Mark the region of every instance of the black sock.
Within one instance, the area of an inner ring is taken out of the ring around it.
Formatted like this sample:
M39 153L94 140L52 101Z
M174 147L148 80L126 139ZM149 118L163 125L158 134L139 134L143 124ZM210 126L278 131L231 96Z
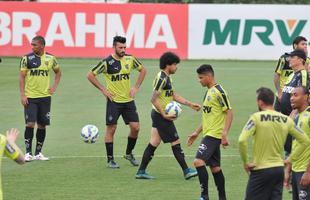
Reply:
M111 162L109 161L114 160L113 151L113 142L107 142L105 143L107 155L107 162Z
M139 169L140 170L144 170L148 167L147 166L151 160L157 147L152 146L150 143L149 143L144 152L141 163Z
M188 166L185 160L185 156L182 149L180 144L175 144L177 145L172 146L172 150L175 157L181 167L183 171L189 168L188 167Z
M128 141L126 151L126 155L128 155L132 153L132 151L134 148L136 144L137 138L128 137Z
M204 197L205 199L209 199L208 194L208 174L207 170L205 166L199 166L201 167L196 167L196 169L198 173L199 180L201 188L201 197Z
M25 141L26 153L32 153L32 142L34 134L34 128L28 127L25 128L24 137Z
M36 141L37 139L35 154L36 155L40 153L42 149L44 142L46 134L46 129L39 129L38 127L36 134Z
M225 185L225 180L224 176L222 172L222 170L220 170L220 171L216 173L212 173L213 175L214 180L217 187L219 198L221 200L226 200Z

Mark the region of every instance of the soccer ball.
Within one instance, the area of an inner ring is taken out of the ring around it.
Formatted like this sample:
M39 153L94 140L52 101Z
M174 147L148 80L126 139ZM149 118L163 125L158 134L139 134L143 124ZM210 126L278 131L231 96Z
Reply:
M170 102L170 103L166 105L165 112L170 116L174 116L179 117L182 111L181 106L180 104L174 101Z
M94 125L86 125L82 128L81 132L81 136L82 140L86 143L95 143L99 136L99 132L98 128Z

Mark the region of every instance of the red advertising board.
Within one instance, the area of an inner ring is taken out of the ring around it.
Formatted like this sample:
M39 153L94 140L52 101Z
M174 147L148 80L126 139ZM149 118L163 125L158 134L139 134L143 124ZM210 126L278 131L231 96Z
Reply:
M102 57L112 52L112 40L115 35L127 36L127 53L132 54L140 58L157 58L165 51L171 51L175 52L183 58L187 58L188 44L188 6L179 4L118 4L52 3L16 2L0 2L0 56L21 56L31 51L30 41L36 35L42 35L46 40L46 50L58 57Z

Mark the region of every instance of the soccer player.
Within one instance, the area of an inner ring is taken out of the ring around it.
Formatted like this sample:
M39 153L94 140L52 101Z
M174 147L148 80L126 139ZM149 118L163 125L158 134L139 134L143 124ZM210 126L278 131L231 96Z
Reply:
M46 135L46 126L50 125L50 119L51 97L55 92L60 81L61 75L61 71L55 56L45 52L45 39L41 36L36 36L31 40L32 52L22 57L20 64L20 73L19 78L21 102L24 107L24 114L26 125L25 133L24 134L26 150L25 159L28 162L34 160L41 160L45 161L50 159L42 154L42 149ZM36 147L34 157L32 154L32 142L34 135L34 130L35 124L37 124L36 141ZM55 74L55 79L53 85L50 86L50 76L52 70Z
M280 101L281 103L282 91L284 86L289 79L290 75L293 74L293 70L290 65L289 62L289 55L290 54L286 53L279 58L277 66L274 75L274 84L277 91L276 94L275 106L275 110L280 112L281 110ZM298 36L294 39L293 44L293 50L297 49L304 50L306 55L308 54L307 45L307 39L302 36ZM310 60L308 57L306 65L308 62L310 65Z
M16 144L17 143L15 143L19 133L20 132L16 129L12 128L6 132L6 136L0 134L0 163L4 155L13 160L17 163L20 164L24 164L25 162L25 160L24 155ZM4 199L3 198L1 183L1 179L0 181L0 200Z
M291 93L295 87L300 86L304 86L308 88L309 76L308 72L305 68L305 63L307 58L305 53L304 50L296 49L289 54L289 63L293 71L292 77L290 79L285 85L282 91L281 104L280 102L281 108L281 113L282 113L288 116L291 114L292 110L290 99ZM287 155L291 152L291 146L292 140L291 136L289 136L285 144L285 149Z
M274 110L273 106L274 100L274 93L268 88L261 87L257 91L257 104L260 111L251 115L242 132L239 138L239 150L246 172L250 175L246 191L246 200L264 200L262 199L282 200L282 196L284 176L283 148L287 135L291 134L300 144L292 154L288 158L289 161L295 161L298 157L310 143L310 141L308 137L304 135L304 132L295 126L293 120L289 117ZM250 161L248 157L248 139L253 136L253 151L252 155L253 161Z
M135 177L138 179L153 179L154 177L149 175L146 171L147 166L153 157L155 151L162 141L165 143L170 143L175 158L178 162L183 172L184 177L186 180L198 175L197 174L196 170L189 168L185 160L185 156L181 147L179 135L173 122L176 116L169 116L165 111L166 105L172 101L176 101L193 109L199 111L201 107L197 104L189 101L177 94L174 87L172 82L171 75L175 73L177 69L177 65L180 61L180 58L175 54L171 52L165 52L160 58L160 67L161 71L157 75L153 83L153 92L151 100L153 107L151 114L152 122L151 136L150 141L145 150L143 156L139 169Z
M128 137L125 159L129 160L133 166L139 166L138 162L132 153L136 143L140 127L139 123L139 119L135 103L134 98L142 83L146 74L146 70L144 67L134 56L125 54L126 48L126 37L114 36L113 42L114 54L108 56L98 63L87 75L88 80L107 98L106 113L106 122L105 147L106 145L108 167L115 169L120 167L114 160L113 149L113 139L116 131L118 118L121 114L124 121L127 125L129 124L130 131ZM136 70L140 72L134 87L131 87L130 76L132 70ZM106 83L106 89L95 76L102 73Z
M220 200L226 200L225 185L225 179L221 168L220 157L221 159L220 150L221 143L225 147L229 145L228 134L233 118L233 113L227 93L221 85L216 82L212 66L208 64L203 64L197 70L198 78L201 85L208 88L203 101L202 114L202 123L188 138L187 144L191 146L200 133L204 134L195 157L194 164L198 173L201 189L201 196L198 200L209 200L208 189L208 173L206 167L207 164L210 168L218 191L218 196Z
M299 155L297 160L292 162L292 164L288 164L286 173L285 185L288 185L288 181L292 170L292 184L293 200L310 200L310 187L301 185L301 180L304 175L307 176L307 168L310 158L310 146L308 146L304 152ZM300 86L294 89L291 95L291 104L293 109L297 109L298 113L294 119L296 126L303 130L306 135L310 138L310 107L308 103L309 93L308 88ZM300 144L295 140L293 140L292 153L294 153L297 149Z

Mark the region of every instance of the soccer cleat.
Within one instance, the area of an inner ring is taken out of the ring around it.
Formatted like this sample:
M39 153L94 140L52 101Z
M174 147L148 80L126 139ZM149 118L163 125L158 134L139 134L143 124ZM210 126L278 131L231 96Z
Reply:
M24 157L24 158L26 162L30 162L34 160L34 158L31 153L26 153Z
M41 152L39 153L36 155L35 154L34 160L47 161L49 161L49 158L44 156Z
M185 170L184 171L184 177L187 181L188 180L198 175L197 171L193 169L189 168Z
M149 179L147 180L155 179L155 177L151 176L147 173L146 174L145 170L138 170L138 171L135 176L136 179Z
M139 164L137 160L135 158L133 154L126 154L128 155L124 155L123 157L128 160L129 160L132 165L135 166L139 166Z
M201 197L197 200L209 200L209 198Z
M107 165L108 168L116 169L121 168L119 166L114 160L110 160Z

